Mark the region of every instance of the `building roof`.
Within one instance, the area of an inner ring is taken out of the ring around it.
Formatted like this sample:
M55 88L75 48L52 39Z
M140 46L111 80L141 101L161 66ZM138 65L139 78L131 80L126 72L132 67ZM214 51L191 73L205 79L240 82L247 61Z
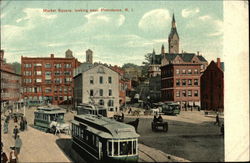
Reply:
M124 123L118 122L116 120L101 116L93 115L87 114L89 115L75 115L74 120L71 122L77 124L78 122L79 126L81 124L86 127L88 127L86 129L99 135L105 138L115 138L119 139L124 138L136 138L140 136L135 132L135 128L132 126Z

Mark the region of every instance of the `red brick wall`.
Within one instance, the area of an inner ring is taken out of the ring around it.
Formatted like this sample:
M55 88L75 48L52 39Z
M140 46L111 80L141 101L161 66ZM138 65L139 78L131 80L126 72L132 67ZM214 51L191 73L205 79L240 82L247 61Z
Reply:
M205 71L201 77L201 109L208 110L220 111L224 111L224 75L223 71L219 68L218 67L214 61L212 61Z

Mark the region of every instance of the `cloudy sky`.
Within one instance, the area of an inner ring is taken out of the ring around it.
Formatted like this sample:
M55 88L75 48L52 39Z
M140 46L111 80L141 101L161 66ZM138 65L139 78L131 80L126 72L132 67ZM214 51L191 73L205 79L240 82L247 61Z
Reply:
M156 53L160 53L161 44L168 48L167 40L170 29L172 14L174 13L177 24L177 28L180 38L180 49L189 52L195 52L200 51L206 58L209 61L218 57L222 57L223 41L223 35L222 31L223 23L223 2L207 1L203 2L199 1L164 1L139 1L135 2L127 1L97 1L91 2L75 1L71 2L67 1L55 1L51 2L45 1L3 1L1 5L1 48L5 50L5 57L8 62L20 61L22 56L33 56L46 57L53 53L57 57L64 57L66 49L71 49L74 56L78 58L81 62L85 61L85 51L91 48L94 52L94 61L99 61L107 63L121 65L128 62L137 64L141 64L144 59L144 55L155 49ZM75 12L76 9L96 9L99 11L93 12ZM101 9L121 9L121 11L112 12L108 11L101 11ZM44 12L44 9L53 9L57 12ZM70 10L73 12L59 12L58 9L63 10Z

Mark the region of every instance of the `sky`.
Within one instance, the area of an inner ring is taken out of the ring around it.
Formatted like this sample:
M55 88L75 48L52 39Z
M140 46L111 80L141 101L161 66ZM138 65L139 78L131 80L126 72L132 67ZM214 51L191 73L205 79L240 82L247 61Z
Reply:
M145 55L152 52L154 48L159 54L163 43L167 52L168 46L168 37L171 27L172 14L174 13L177 26L177 30L180 38L180 51L184 51L194 53L198 51L209 61L214 60L218 57L222 58L223 48L223 1L91 1L33 1L1 1L1 47L5 52L5 58L10 62L21 62L21 56L32 57L47 57L54 53L56 57L64 57L67 49L72 50L74 56L81 62L85 62L85 51L90 48L93 52L93 58L94 62L99 62L122 66L125 63L134 63L140 65L145 59ZM51 10L55 10L55 12L45 12L44 9ZM117 9L115 11L100 10L102 9ZM84 12L75 12L80 8ZM61 12L66 10L71 10L71 12Z

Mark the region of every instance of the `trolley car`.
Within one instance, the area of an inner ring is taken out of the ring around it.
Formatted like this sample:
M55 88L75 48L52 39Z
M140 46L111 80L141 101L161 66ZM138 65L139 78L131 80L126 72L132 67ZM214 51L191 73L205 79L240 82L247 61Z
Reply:
M97 115L92 115L76 115L72 123L72 148L77 152L84 158L89 158L95 162L137 162L138 158L138 139L139 135L135 131L134 127L130 125L118 122L112 119L105 117Z
M79 104L76 108L77 108L77 115L86 114L91 114L95 115L99 114L105 117L107 117L107 109L100 105L96 105L95 103L95 105L83 103Z
M38 107L38 109L34 112L35 116L34 121L34 126L39 127L41 127L47 129L50 127L50 123L53 121L58 121L56 122L63 123L64 121L64 117L65 111L59 108L47 107Z

